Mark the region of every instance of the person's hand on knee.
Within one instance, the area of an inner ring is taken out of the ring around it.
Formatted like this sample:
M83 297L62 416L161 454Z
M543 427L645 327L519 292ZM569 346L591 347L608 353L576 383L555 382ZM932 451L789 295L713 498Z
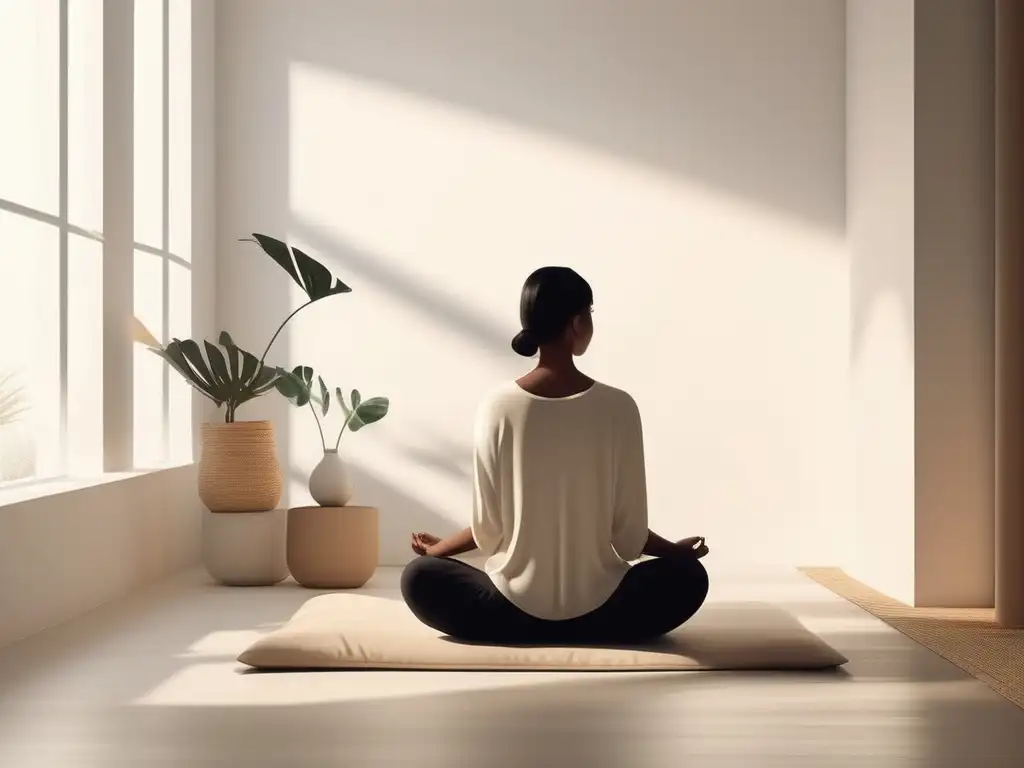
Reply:
M695 536L680 540L675 544L682 549L685 554L691 554L699 559L707 555L710 551L706 544L705 538L701 536Z
M430 547L438 544L441 540L440 538L431 534L423 532L412 533L411 545L413 550L417 555L424 556L428 554Z

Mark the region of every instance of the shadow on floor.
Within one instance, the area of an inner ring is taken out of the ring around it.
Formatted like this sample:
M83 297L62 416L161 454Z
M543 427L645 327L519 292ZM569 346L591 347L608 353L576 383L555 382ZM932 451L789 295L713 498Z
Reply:
M703 766L734 765L737 757L772 766L877 765L877 758L944 768L983 764L987 768L1016 768L1024 743L1024 718L1018 709L994 709L988 701L965 698L888 698L879 690L857 690L832 674L788 675L766 674L690 673L637 676L597 674L586 678L493 680L483 687L466 687L457 675L432 675L418 692L401 694L394 676L355 672L351 684L377 691L375 698L309 704L263 705L255 701L235 706L126 706L79 732L78 741L70 746L71 736L33 746L55 766L73 755L78 763L120 767L145 756L161 765L418 765L513 766L584 765L593 768L633 765L677 765L688 756ZM17 742L0 744L0 756L16 754ZM318 686L317 677L301 676L305 688Z

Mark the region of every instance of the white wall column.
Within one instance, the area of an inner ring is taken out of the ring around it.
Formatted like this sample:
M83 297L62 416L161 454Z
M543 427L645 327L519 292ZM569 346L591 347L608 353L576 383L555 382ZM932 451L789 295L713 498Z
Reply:
M847 104L848 232L852 277L852 325L851 374L856 474L856 554L848 569L852 575L884 593L916 606L991 607L993 598L994 480L994 98L994 6L974 0L850 0L847 5Z
M104 0L104 87L103 110L104 123L103 288L103 369L104 471L128 471L133 465L133 340L132 331L134 283L134 0Z
M995 16L993 3L974 0L931 0L916 3L914 53L915 315L915 473L914 604L923 606L990 607L993 599L995 436L994 273L995 267L994 72Z
M997 621L1004 626L1024 628L1024 217L1024 43L1024 5L1018 0L996 0L996 40L997 272L997 461L995 550L995 605Z

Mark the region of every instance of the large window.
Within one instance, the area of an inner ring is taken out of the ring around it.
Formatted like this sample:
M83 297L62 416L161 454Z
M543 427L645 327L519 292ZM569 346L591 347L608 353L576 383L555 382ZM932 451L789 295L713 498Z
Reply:
M130 345L127 332L110 332L124 320L104 310L118 281L104 280L112 268L112 245L104 240L104 203L113 208L111 194L103 185L112 161L123 164L125 157L104 157L105 141L111 134L134 137L133 146L123 151L134 164L134 184L123 207L134 206L134 274L127 268L137 318L162 343L191 333L191 0L134 0L134 40L125 14L122 39L103 40L113 28L104 13L131 13L132 2L108 0L0 0L0 191L0 484L67 475L94 475L104 470L104 430L126 421L108 418L114 397L103 397L111 372L108 346L113 338ZM135 428L130 436L136 467L149 467L191 458L191 397L184 387L171 387L166 365L139 344L132 367ZM118 91L105 81L104 63L112 42L128 51L134 42L134 109L107 109ZM112 114L125 125L105 125Z
M103 0L4 0L0 5L0 103L5 104L0 129L0 475L0 482L99 470L102 464L102 182Z
M134 95L134 304L136 317L163 345L173 338L191 337L191 17L189 0L135 0ZM192 450L190 389L171 385L172 370L161 360L139 346L134 355L134 457L136 466L151 467L188 458Z

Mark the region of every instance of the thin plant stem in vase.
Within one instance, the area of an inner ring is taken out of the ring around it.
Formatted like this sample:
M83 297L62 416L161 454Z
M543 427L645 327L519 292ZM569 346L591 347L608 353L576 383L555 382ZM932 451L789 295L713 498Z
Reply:
M314 370L308 366L298 366L287 375L280 378L275 385L280 393L298 407L308 406L313 414L320 437L323 457L311 474L309 484L311 496L320 506L337 507L344 506L350 501L353 491L351 480L346 466L338 453L341 439L347 429L355 433L364 427L381 420L387 415L390 403L387 397L375 397L364 400L358 390L352 390L348 405L340 388L335 388L334 397L345 416L333 446L329 448L324 431L324 422L330 410L333 395L321 376L315 376L319 392L314 390Z

